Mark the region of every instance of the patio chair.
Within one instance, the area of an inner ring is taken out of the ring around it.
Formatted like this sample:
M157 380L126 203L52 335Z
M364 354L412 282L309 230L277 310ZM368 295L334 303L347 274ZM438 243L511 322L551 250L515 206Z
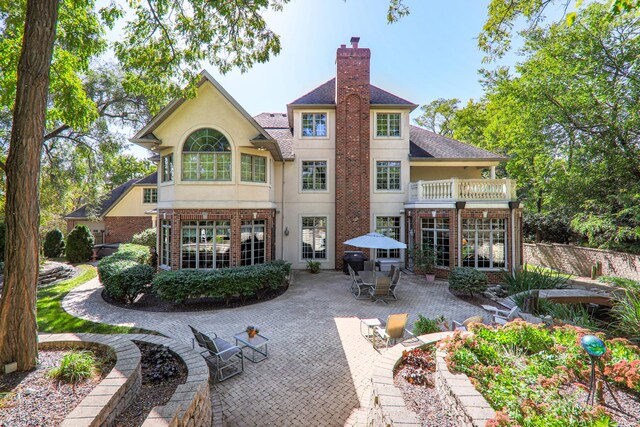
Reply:
M191 326L189 326L194 336L195 340L193 344L194 349L196 341L200 348L200 354L215 367L214 380L223 381L243 372L244 366L244 359L242 349L217 336L217 334L213 333L206 334L198 331ZM208 336L212 334L212 337Z
M502 325L506 324L507 322L516 318L520 315L519 307L515 306L510 309L500 309L492 306L486 305L482 305L482 308L492 313L492 322Z
M385 347L389 347L390 340L394 340L394 344L399 340L403 341L406 334L413 338L414 334L406 329L408 318L408 313L402 314L393 314L388 316L387 321L384 327L380 326L374 327L374 348L376 337L378 337L385 342Z
M364 261L363 264L364 271L375 271L375 262L373 261Z
M401 273L400 269L395 267L396 266L392 266L392 269L393 273L390 277L389 297L397 301L398 299L396 293L397 288L400 280Z
M452 326L452 330L455 331L467 331L468 326L472 323L484 323L484 317L482 316L473 316L466 319L461 323L454 320L453 319Z
M358 276L350 265L348 265L348 270L352 280L351 291L354 296L354 298L358 299L362 299L369 298L368 292L370 288L370 285L363 282L361 277Z
M377 276L375 279L375 285L369 289L369 296L373 299L374 303L380 301L387 305L386 299L390 297L389 296L391 283L389 276Z

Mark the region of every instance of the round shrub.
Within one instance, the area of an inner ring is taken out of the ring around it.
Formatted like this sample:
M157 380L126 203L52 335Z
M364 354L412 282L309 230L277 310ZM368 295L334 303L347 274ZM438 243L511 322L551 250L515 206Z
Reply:
M459 267L453 269L448 276L449 284L449 289L453 291L468 292L472 297L474 292L481 293L487 290L488 284L488 279L485 273L481 272L474 268L468 267Z
M98 265L98 272L100 280L104 287L106 295L116 301L123 302L130 304L134 302L137 297L144 292L146 286L152 282L155 271L151 266L140 264L131 260L121 260L110 257L105 257Z
M141 264L145 264L152 265L152 257L150 252L149 247L141 245L133 244L121 244L116 253L107 258L111 258L121 260L131 260Z
M69 234L67 237L66 248L66 257L68 261L73 263L84 262L90 260L92 256L94 243L94 239L92 234L88 227L84 225L77 225Z
M58 229L55 229L50 231L46 234L43 248L44 256L48 258L53 258L61 256L64 252L65 248L64 234Z
M157 232L155 228L149 228L141 232L134 235L131 240L131 243L138 245L141 245L149 247L156 247L157 241Z

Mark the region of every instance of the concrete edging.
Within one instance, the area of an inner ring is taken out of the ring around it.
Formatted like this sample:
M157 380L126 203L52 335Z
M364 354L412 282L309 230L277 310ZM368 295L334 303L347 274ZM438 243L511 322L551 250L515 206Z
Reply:
M110 348L116 355L116 363L113 369L101 383L93 389L63 421L61 427L97 426L108 425L129 405L139 390L141 382L141 374L140 370L141 358L140 351L133 341L139 341L168 347L172 353L182 360L187 369L187 378L184 384L179 384L167 404L153 408L143 423L145 427L167 426L174 427L192 426L197 427L211 427L212 413L209 386L209 369L204 359L198 352L183 344L171 339L159 336L140 334L118 334L110 335L65 333L67 334L47 334L39 335L39 348L47 348L62 346L92 347L99 346Z
M400 391L394 384L394 371L401 360L403 351L435 343L452 334L450 331L439 333L429 334L418 337L421 342L415 345L406 346L402 343L394 346L383 353L381 359L375 363L372 378L372 393L367 425L382 426L408 426L418 427L422 425L417 415L407 409Z

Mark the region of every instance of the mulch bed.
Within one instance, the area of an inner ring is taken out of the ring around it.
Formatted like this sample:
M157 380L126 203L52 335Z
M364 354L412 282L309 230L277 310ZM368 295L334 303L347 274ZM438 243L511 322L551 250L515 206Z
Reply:
M482 305L488 305L496 307L500 309L505 309L505 308L493 300L485 297L479 294L475 294L471 296L467 293L457 292L449 290L452 295L468 303L481 308Z
M618 406L606 387L603 388L604 407L611 416L613 420L618 423L617 427L635 427L640 426L640 395L621 389L613 385L610 385L620 406ZM585 385L578 387L574 384L569 384L563 388L564 394L571 394L578 393L580 402L586 402L588 392Z
M34 370L27 372L17 372L0 376L0 427L26 427L36 426L40 427L57 426L80 403L83 398L91 392L113 368L115 361L108 353L97 350L91 350L99 362L100 371L92 378L75 385L61 383L46 376L47 372L58 365L64 354L72 348L40 350L39 355L39 363Z
M132 304L126 304L115 301L108 297L104 291L102 293L102 298L108 303L118 307L142 311L159 312L192 312L205 311L217 309L224 309L235 308L255 304L274 299L285 293L289 286L272 291L269 291L260 299L255 298L233 299L227 303L223 299L205 298L194 299L182 304L176 304L162 300L156 297L150 292L143 294Z
M141 366L142 384L139 392L132 403L115 419L115 425L119 427L137 427L141 425L154 407L165 405L170 399L179 384L184 384L187 377L187 370L183 363L171 353L165 347L141 342L135 342L142 354Z
M413 350L411 354L416 356L410 360L406 360L396 371L394 377L394 385L399 388L408 409L417 414L423 426L454 427L458 425L452 413L450 413L447 407L440 399L436 391L434 380L435 364L432 353L433 348L428 347L423 353L420 349Z

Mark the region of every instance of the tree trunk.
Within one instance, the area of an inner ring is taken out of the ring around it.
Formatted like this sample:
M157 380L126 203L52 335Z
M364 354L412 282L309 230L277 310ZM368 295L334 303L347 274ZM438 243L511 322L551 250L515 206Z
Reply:
M18 75L10 144L6 165L7 186L6 201L6 233L5 270L2 299L0 303L0 363L18 362L18 370L24 371L34 367L37 359L37 336L36 297L39 263L39 178L42 141L45 129L45 116L49 85L49 76L57 23L59 0L28 0L24 33L18 69Z

